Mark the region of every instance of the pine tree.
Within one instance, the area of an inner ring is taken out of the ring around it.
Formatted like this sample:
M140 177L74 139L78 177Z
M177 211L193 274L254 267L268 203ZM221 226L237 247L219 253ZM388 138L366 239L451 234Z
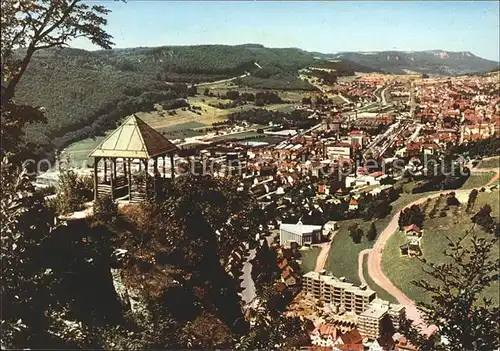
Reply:
M376 239L378 233L374 222L372 222L370 228L366 234L366 238L370 241L372 241Z

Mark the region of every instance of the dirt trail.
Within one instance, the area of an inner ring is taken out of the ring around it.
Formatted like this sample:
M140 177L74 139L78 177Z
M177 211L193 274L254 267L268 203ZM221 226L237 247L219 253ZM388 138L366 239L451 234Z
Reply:
M321 251L318 256L317 259L315 271L319 272L324 269L328 256L329 250L330 252L331 241L329 241L329 242L321 244Z
M358 274L361 284L368 285L364 277L363 270L363 264L364 256L369 254L369 252L373 249L365 249L360 252L358 258Z

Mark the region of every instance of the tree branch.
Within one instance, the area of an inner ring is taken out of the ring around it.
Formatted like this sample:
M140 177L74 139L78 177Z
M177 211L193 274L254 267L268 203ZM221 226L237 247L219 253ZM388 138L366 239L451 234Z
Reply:
M68 7L59 20L54 22L55 23L39 35L41 41L48 34L61 25L71 12L73 9L81 0L73 0L73 1Z

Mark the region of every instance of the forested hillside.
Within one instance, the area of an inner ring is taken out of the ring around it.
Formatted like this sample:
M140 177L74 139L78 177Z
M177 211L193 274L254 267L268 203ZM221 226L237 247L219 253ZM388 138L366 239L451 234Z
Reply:
M218 45L174 46L147 48L122 49L96 52L97 56L104 58L109 62L122 71L146 72L155 76L164 77L174 76L178 74L188 75L185 81L190 82L196 82L210 80L203 78L210 77L228 78L259 70L258 64L264 69L274 68L274 74L284 73L293 73L302 67L314 61L312 55L299 49L273 49L254 44L236 46Z
M101 133L107 129L114 126L117 120L133 112L151 110L154 103L184 96L187 89L186 85L178 85L172 86L156 81L145 75L132 72L121 72L90 55L86 56L46 55L34 59L22 80L16 98L19 102L42 107L49 123L26 126L26 139L37 145L40 156L50 155L54 148L62 147L73 141L92 136L98 131Z
M296 89L309 90L315 88L297 77L297 70L313 62L313 56L299 49L270 49L259 45L249 44L237 46L212 45L121 49L91 52L77 49L55 49L40 52L34 57L21 81L16 97L19 102L43 107L48 120L47 124L28 125L26 129L28 141L38 146L38 153L44 157L51 154L54 148L61 148L74 141L94 135L96 130L102 132L111 127L122 117L135 112L152 110L155 103L186 96L187 84L224 79L242 75L248 72L253 76L240 80L244 84L264 89Z
M346 60L331 60L329 61L319 61L313 64L314 68L332 69L336 71L338 76L345 76L354 75L355 72L368 73L383 73L383 70L378 69L366 66L352 61Z

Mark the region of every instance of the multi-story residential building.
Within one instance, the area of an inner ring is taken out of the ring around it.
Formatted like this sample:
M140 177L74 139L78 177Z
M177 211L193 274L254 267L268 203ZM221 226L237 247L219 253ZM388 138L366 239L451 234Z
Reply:
M370 339L377 339L381 333L382 319L388 314L385 308L372 307L367 310L361 313L358 319L358 329L363 337Z
M357 287L351 283L346 282L343 278L339 279L335 277L315 272L310 272L303 275L304 288L306 292L318 299L320 299L325 303L329 303L344 307L345 310L359 314L368 308L369 303L376 298L376 293L372 290L369 289L364 285Z
M386 300L376 299L370 303L369 308L361 313L358 318L358 329L363 337L374 340L381 336L382 322L384 318L388 318L392 323L393 329L395 330L399 329L400 324L403 318L404 318L405 310L404 306L396 304L392 304Z

